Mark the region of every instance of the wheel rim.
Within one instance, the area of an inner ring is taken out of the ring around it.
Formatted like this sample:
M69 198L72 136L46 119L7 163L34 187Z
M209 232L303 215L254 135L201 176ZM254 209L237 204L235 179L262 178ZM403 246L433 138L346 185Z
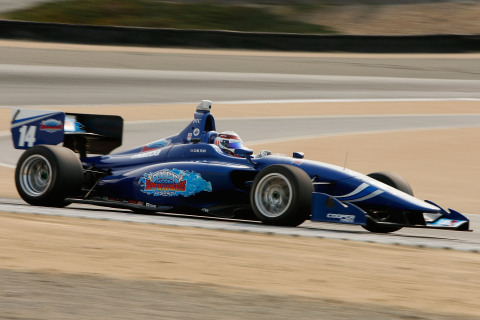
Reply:
M271 173L262 178L258 183L255 194L255 200L256 206L262 215L271 218L275 218L281 216L289 207L292 200L292 187L287 178L280 174L276 173Z
M52 180L52 170L50 164L46 158L40 155L32 155L23 162L20 172L20 183L23 191L27 194L32 197L38 197L42 195L47 191L51 184Z

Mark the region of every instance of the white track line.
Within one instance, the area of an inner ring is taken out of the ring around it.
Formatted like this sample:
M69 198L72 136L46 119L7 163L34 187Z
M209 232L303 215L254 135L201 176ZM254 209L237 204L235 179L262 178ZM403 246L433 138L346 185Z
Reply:
M11 168L9 169L14 169L17 167L14 165L3 163L0 162L0 166L2 167Z
M263 104L261 103L270 104L297 103L346 103L369 102L424 102L459 101L480 101L480 98L386 98L384 99L293 99L271 100L252 100L230 101L217 101L216 104Z
M347 103L370 102L439 102L446 101L444 102L453 101L451 102L460 101L480 101L480 98L387 98L383 99L299 99L259 100L240 100L218 101L213 101L213 105L220 104L275 104L298 103ZM19 107L24 108L72 108L105 107L120 107L163 106L167 106L191 104L193 108L200 101L184 101L186 102L154 103L139 103L117 104L100 104L92 105L88 104L72 105L65 104L61 105L30 105L26 106L14 105L0 105L0 109Z

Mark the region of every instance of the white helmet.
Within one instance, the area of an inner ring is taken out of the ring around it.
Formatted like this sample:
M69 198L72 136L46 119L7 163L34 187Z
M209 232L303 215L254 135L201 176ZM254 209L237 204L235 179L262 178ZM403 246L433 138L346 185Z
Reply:
M230 131L226 131L218 134L214 141L214 145L215 144L218 146L227 154L234 156L235 149L245 149L243 145L243 143L239 135L234 132Z

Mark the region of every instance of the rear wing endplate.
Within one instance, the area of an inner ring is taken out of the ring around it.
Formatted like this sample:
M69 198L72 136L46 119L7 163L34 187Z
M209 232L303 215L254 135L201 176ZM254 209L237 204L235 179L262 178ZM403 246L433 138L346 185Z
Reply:
M63 142L64 146L78 153L83 157L89 154L107 154L122 144L123 126L123 119L119 116L73 113L65 113L61 111L26 109L13 108L12 110L11 129L13 144L16 149L27 149L40 144L57 145Z

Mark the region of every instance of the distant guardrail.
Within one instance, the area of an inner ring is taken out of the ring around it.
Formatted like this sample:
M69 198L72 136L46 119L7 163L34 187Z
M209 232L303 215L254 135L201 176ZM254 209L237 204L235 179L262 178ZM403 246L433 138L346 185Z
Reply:
M0 20L0 38L11 39L90 44L121 45L136 45L162 47L230 48L235 49L277 50L288 51L384 53L447 53L480 52L480 35L459 35L453 34L405 36L329 35L243 32L211 30L192 30L131 27L81 25Z

